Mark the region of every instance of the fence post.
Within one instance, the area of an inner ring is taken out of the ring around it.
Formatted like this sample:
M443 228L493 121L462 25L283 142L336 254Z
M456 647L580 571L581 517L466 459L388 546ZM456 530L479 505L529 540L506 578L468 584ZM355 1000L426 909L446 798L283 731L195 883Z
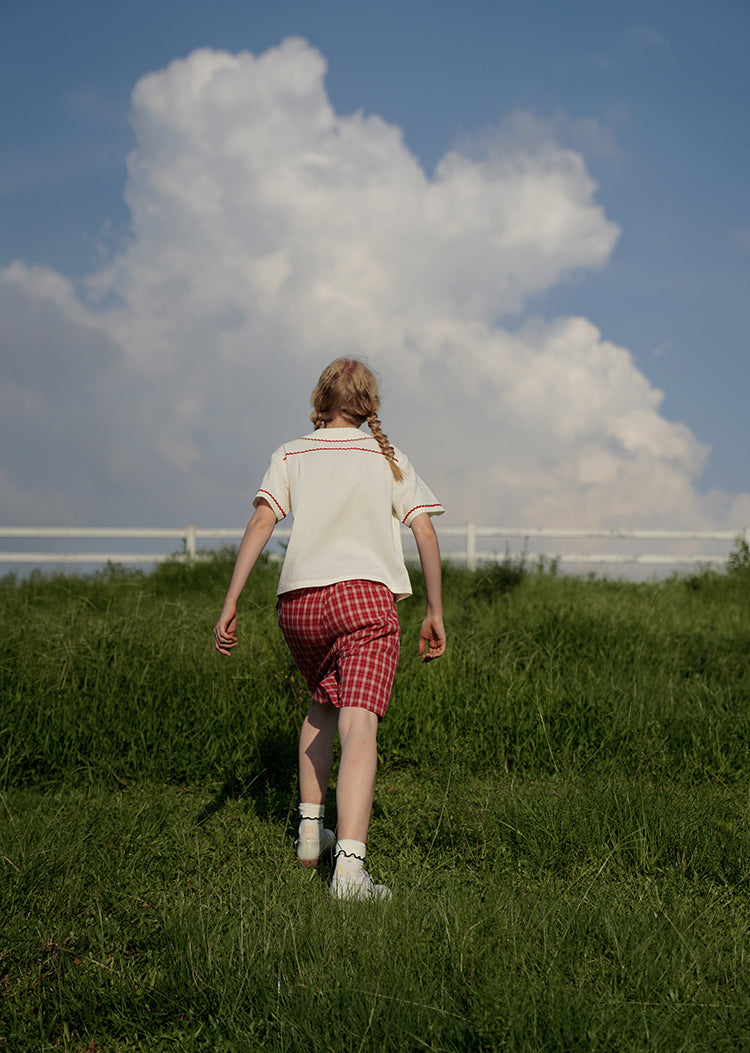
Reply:
M476 527L474 523L469 523L466 527L466 558L467 568L471 571L476 570Z
M196 541L196 529L195 525L191 524L186 527L185 542L185 549L189 560L195 560L197 550Z

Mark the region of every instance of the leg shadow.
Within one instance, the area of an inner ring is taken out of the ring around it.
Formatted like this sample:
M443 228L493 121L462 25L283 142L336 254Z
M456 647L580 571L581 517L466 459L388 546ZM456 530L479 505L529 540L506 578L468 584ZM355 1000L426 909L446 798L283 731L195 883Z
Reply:
M291 809L296 808L298 792L297 788L298 740L296 734L280 730L269 732L258 745L255 764L252 771L236 773L227 779L211 802L207 804L196 817L195 826L204 824L223 808L227 802L245 799L251 804L259 818L274 822L287 822Z

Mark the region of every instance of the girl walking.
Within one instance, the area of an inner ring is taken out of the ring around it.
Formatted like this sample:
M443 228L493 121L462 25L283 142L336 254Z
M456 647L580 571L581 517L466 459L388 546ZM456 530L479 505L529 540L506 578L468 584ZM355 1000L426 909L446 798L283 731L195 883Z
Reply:
M299 745L300 819L296 849L299 863L316 867L321 856L333 847L335 862L331 891L335 897L349 899L390 898L388 887L374 884L365 867L366 843L373 801L377 761L376 735L389 701L399 655L400 633L395 602L412 594L402 552L400 525L412 528L425 580L427 604L417 649L425 662L442 656L446 645L442 614L440 552L431 517L445 511L402 452L390 444L378 417L379 401L377 383L371 371L357 359L337 359L323 371L312 396L314 432L278 447L253 502L255 511L245 530L222 611L214 631L217 651L228 656L237 642L237 602L251 571L278 521L292 513L293 526L279 581L277 612L281 632L311 692L310 706L302 727ZM337 787L338 839L324 826L325 800L337 731L341 750ZM371 434L359 430L366 420Z

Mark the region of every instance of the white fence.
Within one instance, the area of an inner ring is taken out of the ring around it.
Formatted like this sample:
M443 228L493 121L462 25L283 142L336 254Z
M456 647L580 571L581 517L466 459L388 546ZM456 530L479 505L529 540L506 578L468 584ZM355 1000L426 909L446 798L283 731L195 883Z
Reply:
M473 570L480 564L522 558L529 564L554 562L561 567L619 568L636 567L658 570L708 566L722 569L739 537L750 543L750 529L744 527L736 531L611 530L536 528L527 527L507 528L483 527L470 523L460 527L441 527L438 521L436 525L444 559L463 564ZM173 559L189 561L203 558L200 548L213 548L218 543L237 543L243 531L233 528L199 528L189 525L182 528L98 528L0 527L0 539L10 539L14 544L10 551L0 551L0 566L14 564L153 564ZM87 539L127 541L130 551L79 551L79 542ZM29 550L24 547L34 539L63 542L67 551ZM138 550L143 541L158 542L167 547L159 552ZM276 528L274 538L283 540L290 536L290 528ZM404 530L407 557L411 554L410 531ZM605 551L592 551L592 542L605 542ZM658 551L644 551L644 542ZM212 541L212 546L198 546L204 541ZM613 541L619 549L608 550Z

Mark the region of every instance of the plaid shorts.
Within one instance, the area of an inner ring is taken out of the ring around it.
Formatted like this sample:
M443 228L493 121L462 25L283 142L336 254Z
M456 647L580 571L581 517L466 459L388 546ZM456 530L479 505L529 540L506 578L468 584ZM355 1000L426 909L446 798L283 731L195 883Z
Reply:
M291 653L311 692L313 702L369 709L382 719L386 712L399 657L400 629L394 596L384 584L366 580L349 580L323 587L295 590L281 595L277 605L279 625Z

